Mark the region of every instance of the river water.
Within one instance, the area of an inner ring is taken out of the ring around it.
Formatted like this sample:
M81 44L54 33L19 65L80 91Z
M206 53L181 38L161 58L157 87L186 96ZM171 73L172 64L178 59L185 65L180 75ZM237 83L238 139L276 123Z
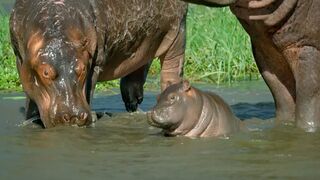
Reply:
M92 128L60 127L49 129L42 129L34 125L22 126L23 118L22 108L24 104L24 97L22 93L1 93L0 110L0 179L73 179L77 180L94 179L139 179L143 180L156 179L292 179L316 179L320 177L320 133L306 133L289 125L278 127L273 126L274 107L270 93L262 81L256 82L246 82L226 87L213 87L205 85L194 85L204 90L210 90L219 94L231 105L237 116L243 119L250 131L244 131L234 135L227 139L207 138L163 137L158 129L152 128L147 124L145 112L154 105L156 92L147 92L139 113L126 114L118 89L115 93L97 92L92 106L94 110L111 112L115 116L102 118Z

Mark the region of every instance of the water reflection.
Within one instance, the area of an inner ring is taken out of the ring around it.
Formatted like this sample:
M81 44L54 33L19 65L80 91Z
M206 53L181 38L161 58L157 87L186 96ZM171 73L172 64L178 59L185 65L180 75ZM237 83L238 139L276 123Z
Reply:
M242 86L228 87L199 87L214 91L226 99L232 106L234 111L245 119L244 124L247 129L226 139L199 138L193 139L182 137L170 138L159 135L160 130L150 127L147 123L143 112L133 114L123 113L125 111L120 95L106 95L102 93L96 94L93 105L94 109L112 112L114 116L101 118L92 128L60 127L44 130L36 126L18 127L23 117L19 110L25 103L20 98L14 99L22 94L5 94L0 103L1 118L0 135L0 179L15 179L28 178L39 179L45 177L52 179L165 179L265 179L273 178L282 179L317 179L320 175L320 156L318 152L320 148L320 133L306 133L289 125L285 126L274 127L273 119L262 120L257 118L266 118L273 117L274 111L271 97L266 87L261 83L256 84L252 83L252 86L246 84ZM155 103L155 96L158 92L147 93L146 98L141 108L145 112Z

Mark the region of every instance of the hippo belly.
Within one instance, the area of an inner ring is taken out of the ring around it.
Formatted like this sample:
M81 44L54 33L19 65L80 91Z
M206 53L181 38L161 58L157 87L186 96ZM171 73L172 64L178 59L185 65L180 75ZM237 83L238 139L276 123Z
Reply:
M151 61L154 57L164 56L174 44L174 41L179 37L181 25L186 12L186 4L173 0L160 0L138 1L130 0L128 1L106 1L107 10L101 12L103 18L99 20L104 24L101 28L105 28L106 36L102 38L106 45L105 54L105 59L98 60L98 64L101 68L102 72L99 76L99 81L110 80L119 78L129 74ZM183 53L178 48L173 51L179 51L177 55Z
M128 53L129 50L125 52L120 51L118 52L114 52L114 55L107 56L106 59L111 59L108 61L102 66L102 72L99 76L99 81L114 80L125 76L136 70L142 66L150 62L154 58L160 55L157 51L164 37L163 32L162 34L158 32L154 32L151 37L146 37L140 42L138 47L134 47L134 50L130 50L133 52ZM167 48L169 47L164 47Z

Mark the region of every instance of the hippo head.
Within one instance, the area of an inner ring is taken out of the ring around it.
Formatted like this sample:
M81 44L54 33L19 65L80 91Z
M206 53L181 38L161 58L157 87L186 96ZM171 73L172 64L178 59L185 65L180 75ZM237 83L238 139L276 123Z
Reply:
M90 75L93 57L96 50L96 39L94 30L85 28L84 23L71 23L66 22L55 29L51 29L40 24L27 34L26 32L23 52L20 47L21 61L17 61L17 65L22 85L27 95L36 105L39 111L42 122L46 128L61 124L71 125L74 124L81 126L89 124L92 120L90 108L87 99L86 85Z
M189 90L190 92L191 87L188 81L184 80L183 82L169 86L164 92L159 95L157 104L153 108L148 114L148 121L150 125L161 128L168 132L172 131L179 127L189 113L186 112L191 109L190 108L194 102L192 95L189 95Z

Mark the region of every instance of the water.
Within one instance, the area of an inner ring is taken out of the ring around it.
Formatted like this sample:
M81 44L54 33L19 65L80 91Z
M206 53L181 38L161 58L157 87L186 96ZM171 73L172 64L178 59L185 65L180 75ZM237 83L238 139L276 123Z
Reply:
M251 82L237 84L231 87L224 87L216 88L204 85L196 85L202 89L214 91L223 97L232 106L233 110L239 118L244 119L249 131L244 131L233 136L229 139L199 138L193 139L182 137L169 138L161 136L158 129L152 128L147 124L144 113L138 113L130 114L126 113L119 94L97 93L93 105L94 110L112 112L115 116L111 118L103 118L92 128L61 127L43 130L36 126L21 126L23 118L22 109L24 102L24 95L20 93L0 94L0 124L0 179L66 179L70 180L105 179L139 179L144 180L155 179L181 179L185 180L204 179L320 179L320 133L305 133L291 126L273 127L274 107L270 93L262 82ZM146 111L154 105L156 92L148 92L142 105L142 110ZM11 10L13 0L0 0L0 4L7 13Z
M9 13L11 10L15 1L13 0L0 0L0 12L4 11L2 12L4 13Z
M305 133L291 126L273 127L274 108L271 96L265 85L261 82L249 82L227 87L216 88L208 86L195 85L204 90L209 89L223 96L232 105L233 109L240 118L248 120L244 121L251 131L244 131L233 136L228 139L200 138L193 139L182 137L163 137L158 129L152 128L146 123L146 118L143 112L131 114L126 113L119 94L97 93L95 97L93 106L95 110L112 112L115 116L111 118L105 117L98 121L93 128L60 127L45 130L35 126L20 127L23 117L21 109L24 103L23 94L19 93L1 94L0 109L1 115L0 138L0 179L74 179L78 180L87 179L188 179L279 179L318 179L320 175L319 169L320 165L320 133ZM155 96L157 92L148 92L141 108L146 112L155 102Z

